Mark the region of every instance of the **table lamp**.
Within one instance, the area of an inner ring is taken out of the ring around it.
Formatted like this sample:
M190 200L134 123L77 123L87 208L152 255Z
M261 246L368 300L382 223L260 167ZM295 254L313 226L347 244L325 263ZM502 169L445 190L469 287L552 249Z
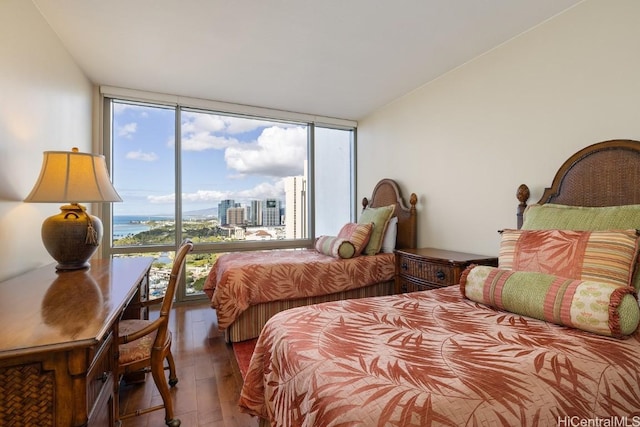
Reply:
M88 261L97 249L102 239L103 229L100 219L87 213L85 206L78 203L111 202L123 201L110 182L104 156L80 152L74 147L71 152L65 151L45 151L42 166L39 177L31 192L23 201L27 202L50 203L70 203L60 207L61 212L46 219L42 224L41 234L44 245L51 256L58 262L56 269L60 271L81 269L89 267Z

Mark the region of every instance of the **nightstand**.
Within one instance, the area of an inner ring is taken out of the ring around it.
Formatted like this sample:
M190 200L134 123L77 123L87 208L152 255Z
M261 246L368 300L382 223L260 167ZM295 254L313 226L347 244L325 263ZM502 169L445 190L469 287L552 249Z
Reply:
M498 266L498 258L474 254L430 248L419 248L417 249L404 249L396 250L396 275L395 284L397 293L418 291L432 289L459 284L461 274L468 265L472 264Z

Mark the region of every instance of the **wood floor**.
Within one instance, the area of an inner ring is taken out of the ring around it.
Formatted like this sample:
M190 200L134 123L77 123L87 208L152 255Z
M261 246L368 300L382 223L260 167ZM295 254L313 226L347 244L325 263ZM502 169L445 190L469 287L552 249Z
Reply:
M237 403L242 383L242 379L231 346L225 343L223 334L218 331L215 312L207 302L174 307L170 317L173 336L172 352L174 356L179 382L172 390L176 415L182 422L181 427L251 427L258 426L258 419L240 412ZM150 373L147 378L143 384L122 386L120 393L120 412L134 410L139 407L153 406L162 403ZM150 413L124 420L121 427L164 427L164 410L158 410ZM157 318L157 313L151 312L150 317Z

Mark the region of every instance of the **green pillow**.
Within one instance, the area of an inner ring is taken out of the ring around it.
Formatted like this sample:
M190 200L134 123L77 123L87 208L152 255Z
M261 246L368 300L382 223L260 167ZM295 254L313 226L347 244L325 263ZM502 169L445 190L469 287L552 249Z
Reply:
M471 300L514 313L603 335L621 338L633 334L640 323L640 308L635 297L635 290L631 287L591 281L578 280L537 272L507 270L493 267L472 265L463 272L460 282L462 295Z
M555 229L570 230L601 231L627 229L640 229L640 205L634 205L603 207L580 207L554 204L534 205L527 206L524 215L523 230Z
M373 229L370 238L363 252L366 255L374 255L380 252L384 235L389 222L395 211L395 204L377 208L365 208L360 217L357 224L364 224L373 223Z

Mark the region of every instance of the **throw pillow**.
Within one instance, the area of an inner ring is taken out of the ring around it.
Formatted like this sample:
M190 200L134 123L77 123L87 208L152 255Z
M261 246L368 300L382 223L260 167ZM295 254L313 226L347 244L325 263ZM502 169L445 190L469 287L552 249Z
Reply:
M534 204L528 206L525 211L522 229L563 229L599 231L622 229L640 229L640 205L630 205L603 207L585 207L554 204L546 204L542 205Z
M377 208L371 208L367 207L362 213L358 222L358 224L362 224L373 223L373 229L369 241L365 247L364 252L365 255L374 255L380 252L383 237L391 217L392 217L395 210L395 205L386 206Z
M340 259L346 259L354 257L355 250L354 245L348 240L334 236L321 236L316 239L314 246L317 252Z
M392 253L395 249L396 245L397 229L398 220L397 216L393 216L390 220L384 235L381 247L381 253Z
M623 286L630 286L638 248L638 236L636 230L592 231L554 230L503 230L499 254L499 268L520 271L533 271L584 280L591 280Z
M626 337L634 333L640 323L640 311L634 289L629 286L619 286L608 283L577 280L543 273L507 270L493 267L472 265L468 267L462 274L460 283L462 295L473 301L514 313L599 334L620 338Z
M369 240L373 229L373 224L369 223L368 224L346 223L341 229L337 237L344 238L350 241L353 245L355 249L354 256L358 256L361 254Z
M628 205L604 207L590 207L572 206L548 203L541 205L535 204L529 205L525 211L522 229L563 229L601 231L621 229L640 229L640 205ZM635 265L633 285L636 290L640 290L640 277L638 265Z

